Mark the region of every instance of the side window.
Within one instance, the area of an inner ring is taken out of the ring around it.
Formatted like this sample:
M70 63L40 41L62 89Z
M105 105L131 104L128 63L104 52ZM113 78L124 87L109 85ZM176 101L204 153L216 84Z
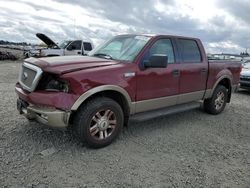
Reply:
M78 40L77 41L73 41L69 46L70 47L71 45L72 49L73 50L81 50L81 47L82 41Z
M149 57L153 55L154 54L158 54L167 55L168 57L168 63L174 63L174 56L173 47L170 39L160 39L156 41L151 47L149 51Z
M93 50L92 49L92 47L91 43L87 42L83 42L84 48L84 50L89 51Z
M196 42L197 41L185 39L179 39L178 42L181 47L182 51L183 62L186 63L198 63L202 61L202 60L199 48Z

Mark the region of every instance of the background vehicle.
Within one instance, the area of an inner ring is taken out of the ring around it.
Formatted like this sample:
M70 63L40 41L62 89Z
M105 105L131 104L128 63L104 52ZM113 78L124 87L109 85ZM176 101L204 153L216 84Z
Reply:
M250 60L248 60L244 62L242 72L241 70L240 77L240 88L241 88L245 89L250 90Z
M34 57L40 57L41 50L45 48L44 47L32 45L33 46L28 46L24 48L23 54L25 58Z
M222 60L208 61L203 45L199 39L185 37L162 35L120 35L108 41L85 56L79 57L57 57L36 59L34 58L26 59L21 69L19 80L15 88L19 98L17 104L18 110L28 118L54 127L72 127L74 131L81 141L86 142L89 147L103 147L111 143L120 133L123 125L127 123L129 118L136 120L143 120L199 107L201 99L204 103L205 111L211 114L220 114L230 101L232 92L238 87L241 66L240 62Z
M25 53L31 57L37 56L41 57L58 56L77 55L85 55L93 49L93 45L92 42L83 40L70 40L64 41L60 44L58 45L48 37L45 35L41 33L37 33L36 36L45 43L48 47L49 48L45 48L34 51L35 50L28 52L30 53Z

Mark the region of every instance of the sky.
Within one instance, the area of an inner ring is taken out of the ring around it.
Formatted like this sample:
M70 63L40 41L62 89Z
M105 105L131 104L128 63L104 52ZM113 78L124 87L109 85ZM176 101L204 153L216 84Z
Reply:
M5 40L19 42L38 43L42 42L34 36L37 33L44 33L56 42L72 39L85 39L92 40L95 45L99 44L113 36L126 33L145 33L162 34L179 35L200 38L203 42L208 53L240 53L250 47L250 0L32 0L0 0L0 40Z

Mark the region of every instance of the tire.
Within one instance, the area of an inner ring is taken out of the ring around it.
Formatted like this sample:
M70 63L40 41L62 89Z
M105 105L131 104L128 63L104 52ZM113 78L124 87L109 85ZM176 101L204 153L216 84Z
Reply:
M78 138L89 147L94 148L99 148L104 147L110 144L117 138L121 131L124 123L124 115L122 109L118 103L113 100L109 98L103 97L99 97L91 100L84 105L81 106L77 112L73 124L73 130Z
M226 105L228 96L228 92L227 89L223 86L222 85L218 85L214 91L212 97L204 101L204 108L207 113L211 114L216 115L222 112L224 109Z

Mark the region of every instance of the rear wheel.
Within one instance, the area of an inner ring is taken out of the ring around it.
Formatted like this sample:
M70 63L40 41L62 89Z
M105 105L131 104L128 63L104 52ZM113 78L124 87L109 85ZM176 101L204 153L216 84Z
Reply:
M109 98L103 97L95 98L88 102L83 106L81 106L75 117L74 122L74 131L80 140L85 143L90 147L97 148L103 147L108 145L115 140L120 133L123 125L124 119L123 112L119 104L113 100Z
M223 86L222 85L218 85L215 90L211 98L205 100L204 103L204 107L205 111L211 114L215 114L214 115L221 113L224 109L226 105L227 101L228 93L227 89Z

